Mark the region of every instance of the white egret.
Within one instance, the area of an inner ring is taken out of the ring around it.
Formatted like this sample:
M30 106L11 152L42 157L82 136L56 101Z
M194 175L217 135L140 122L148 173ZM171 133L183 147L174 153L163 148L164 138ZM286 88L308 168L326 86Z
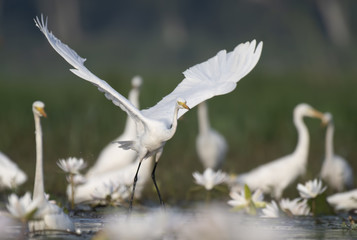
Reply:
M334 190L340 192L347 189L352 189L354 184L354 180L353 171L351 167L345 159L335 154L334 153L333 137L334 133L334 125L333 118L331 113L325 113L325 118L328 123L326 132L325 147L325 159L324 159L320 174L321 178Z
M327 202L334 207L334 209L338 211L343 211L341 210L347 211L355 209L357 209L357 189L352 189L354 190L346 191L348 192L337 193L327 197Z
M199 133L196 139L196 149L200 160L205 168L209 168L217 170L219 168L220 168L226 156L228 148L226 141L222 135L215 130L211 128L208 115L208 107L206 102L203 102L198 105L198 115Z
M0 153L0 189L5 188L15 188L20 185L24 183L27 179L27 175L19 168L17 164L10 160L10 158L1 152Z
M205 62L192 67L184 72L185 78L172 92L151 108L140 111L128 100L111 87L108 83L91 73L84 65L86 59L82 58L73 50L54 36L47 28L47 20L45 23L42 15L41 22L37 17L35 20L36 25L46 37L51 45L68 63L72 65L75 69L70 69L73 73L97 86L100 91L104 92L106 97L128 114L136 123L137 135L135 139L128 139L128 141L118 141L121 148L135 150L138 154L139 164L134 178L133 189L130 203L130 210L134 196L137 175L143 159L153 156L155 161L152 173L152 179L159 197L161 205L163 203L155 178L155 173L158 161L162 153L165 143L174 136L177 126L177 119L179 118L191 108L204 101L217 95L225 94L234 90L237 82L251 71L259 60L262 48L262 41L256 48L256 41L248 42L238 45L232 52L228 53L224 50L220 51L217 55Z
M280 199L285 188L292 183L301 175L305 174L309 148L309 132L303 120L304 117L310 117L323 119L323 114L319 112L307 104L303 103L297 105L294 110L294 123L298 133L298 141L295 150L292 154L283 157L271 162L262 165L246 173L238 175L236 179L233 180L233 185L243 186L245 183L253 190L260 188L265 193L270 193L275 198Z
M131 164L135 161L137 156L137 152L133 150L126 150L119 148L117 144L113 144L113 142L122 141L130 139L134 139L136 136L136 126L135 122L132 118L128 116L126 122L125 128L123 133L117 138L106 146L100 153L96 162L92 168L90 168L86 174L86 178L100 175L117 170L118 170ZM128 100L137 108L139 108L139 98L140 88L142 84L142 78L138 76L134 76L131 82L132 88L129 93Z
M30 221L29 224L29 230L33 231L40 230L54 230L75 231L74 225L71 219L64 213L62 209L55 204L51 202L46 198L44 190L43 158L42 139L42 130L40 121L40 117L45 117L47 116L44 109L44 103L40 101L35 101L32 106L35 122L36 149L36 166L34 186L33 199L37 202L39 207L38 211L39 219Z

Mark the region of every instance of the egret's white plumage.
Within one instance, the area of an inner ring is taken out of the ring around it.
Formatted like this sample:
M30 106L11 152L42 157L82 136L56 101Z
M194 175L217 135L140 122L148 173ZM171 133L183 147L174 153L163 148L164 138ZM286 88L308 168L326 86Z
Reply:
M210 123L208 113L208 107L206 102L203 102L198 105L198 115L199 133L196 139L196 149L200 160L205 168L217 169L220 168L226 156L228 148L226 141L222 135L215 130L210 127Z
M355 209L357 209L357 189L352 189L354 190L346 191L348 192L337 193L327 197L327 202L334 207L335 210L340 211L347 211Z
M44 190L43 160L42 139L42 130L40 122L40 117L46 117L46 114L44 110L44 103L40 101L33 102L32 110L34 115L35 123L36 149L36 167L33 198L37 202L39 207L37 215L40 217L36 220L30 221L29 224L29 230L33 231L38 230L55 230L74 231L75 229L74 225L71 219L64 213L62 209L55 204L51 202L46 198Z
M297 179L297 177L305 173L309 148L309 135L308 130L303 120L304 117L313 117L323 119L323 114L317 111L307 104L302 103L296 106L294 110L294 123L298 132L298 141L295 150L292 154L283 157L271 162L262 165L254 169L247 173L241 174L234 180L234 184L242 185L247 184L252 189L260 189L278 199L281 198L283 190Z
M15 188L20 185L24 183L27 179L27 175L19 168L17 164L10 160L10 158L1 152L0 153L0 189L5 188Z
M334 154L333 136L334 132L334 125L333 118L331 113L325 113L325 118L328 123L326 132L325 147L325 158L321 170L320 175L323 180L328 184L331 189L336 190L340 192L344 190L353 188L354 182L353 171L351 167L345 159L340 156Z
M190 109L201 102L218 95L226 94L234 90L237 82L251 71L259 60L262 48L262 42L256 46L256 41L248 42L238 45L233 51L228 53L224 50L220 51L217 55L205 62L194 66L184 72L185 79L168 95L151 108L140 111L128 100L111 87L108 83L91 73L84 65L85 59L78 56L76 52L64 44L47 29L47 25L42 16L41 21L37 18L35 20L36 25L46 37L51 45L68 63L72 65L75 69L70 69L73 73L97 86L100 91L104 92L105 96L129 115L136 122L137 137L128 141L119 141L120 147L134 150L138 152L139 165L134 179L133 190L134 195L135 184L142 160L154 155L155 163L152 176L161 203L163 203L155 180L155 172L158 160L162 154L163 148L166 142L173 137L177 127L177 119Z
M127 166L131 164L136 160L137 154L134 150L125 150L117 146L119 145L112 143L115 142L134 139L136 136L136 129L135 122L132 118L128 116L126 122L125 128L123 133L117 138L106 146L100 153L96 162L92 168L90 168L86 174L86 179L96 176L102 175L108 172L112 172L118 170ZM139 108L139 94L142 81L141 77L135 76L132 80L132 88L129 94L128 99L136 108Z

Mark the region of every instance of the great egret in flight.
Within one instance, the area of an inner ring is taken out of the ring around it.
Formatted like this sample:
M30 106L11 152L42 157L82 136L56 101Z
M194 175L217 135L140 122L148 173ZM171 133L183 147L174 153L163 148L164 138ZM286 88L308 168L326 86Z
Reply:
M42 130L40 121L40 117L45 117L47 116L44 109L44 103L40 101L34 101L32 108L34 116L35 124L36 150L36 165L33 198L37 202L39 207L38 211L39 219L37 220L33 220L29 222L29 230L33 231L40 230L54 230L75 231L74 225L71 219L64 213L62 209L55 204L51 202L46 198L44 190L43 158L42 141Z
M226 141L222 135L215 130L211 128L208 115L208 107L206 102L203 102L198 105L198 117L199 133L196 139L196 149L200 160L205 168L210 168L216 170L220 168L226 156L227 150L228 149Z
M325 147L325 158L321 169L320 176L331 188L340 192L346 189L352 189L354 182L353 172L351 167L345 159L340 156L334 154L333 138L334 130L334 125L333 118L331 113L325 113L325 118L328 123L326 132Z
M323 114L307 104L303 103L297 105L294 110L293 120L298 133L298 141L295 150L292 154L283 157L271 162L262 165L246 173L238 175L236 179L233 180L233 185L244 186L245 183L253 190L260 189L266 193L270 193L274 198L279 199L281 198L283 190L297 179L297 177L305 173L309 148L309 132L303 120L304 117L320 118L323 122Z
M10 158L1 152L0 153L0 189L5 188L15 188L20 185L24 183L27 179L27 175L19 168L17 164L10 160Z
M148 109L142 110L137 109L132 103L111 87L108 83L91 73L84 65L86 59L82 58L73 50L68 45L64 44L58 39L48 30L47 25L42 16L41 21L37 17L35 20L36 25L46 37L51 45L68 63L72 65L75 69L70 69L73 73L97 86L100 91L104 92L105 96L129 115L136 122L137 136L135 139L128 139L128 141L120 141L119 146L125 149L132 149L138 153L139 164L134 178L130 209L132 208L132 200L134 196L137 175L143 159L153 156L155 161L152 173L152 178L161 203L159 204L163 204L155 179L155 173L158 161L162 153L165 143L174 136L177 126L177 119L179 118L191 108L204 101L217 95L225 94L234 90L237 82L251 71L259 60L262 48L262 42L257 45L255 40L238 45L233 51L228 53L224 50L220 51L217 55L205 62L194 66L184 72L185 78L173 91L154 106Z

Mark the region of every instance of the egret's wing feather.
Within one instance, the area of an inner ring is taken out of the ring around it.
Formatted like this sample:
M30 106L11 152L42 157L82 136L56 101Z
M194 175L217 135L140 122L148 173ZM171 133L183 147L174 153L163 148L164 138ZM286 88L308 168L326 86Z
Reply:
M63 43L50 32L47 27L47 18L45 22L41 14L41 21L37 16L35 20L36 25L46 37L51 46L70 64L76 69L70 69L73 73L97 86L99 90L105 94L106 98L112 101L116 105L126 112L132 117L137 120L143 121L144 119L139 110L130 103L130 101L120 94L114 89L105 81L99 78L89 71L84 65L86 59L81 57L73 50L67 45Z
M173 91L154 106L141 112L148 117L162 120L170 123L172 120L173 113L177 98L182 98L186 100L189 107L192 108L198 104L214 96L228 93L234 90L237 82L251 71L257 63L260 57L263 43L261 41L256 48L256 42L254 39L252 42L248 42L238 45L233 51L228 53L224 50L217 53L217 55L202 63L194 66L184 72L185 78ZM182 116L188 110L180 110L178 117Z

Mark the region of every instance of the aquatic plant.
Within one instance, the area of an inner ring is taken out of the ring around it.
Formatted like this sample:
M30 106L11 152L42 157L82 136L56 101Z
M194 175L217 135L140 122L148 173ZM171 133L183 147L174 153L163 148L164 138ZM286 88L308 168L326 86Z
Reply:
M306 216L311 214L310 208L307 203L307 201L306 199L296 198L292 200L285 198L286 199L281 199L280 204L281 209L287 214L291 216Z
M25 195L19 198L16 194L11 194L8 198L8 203L6 207L9 212L14 218L18 219L22 222L27 222L35 218L35 215L38 210L38 201L36 200L33 201L29 192L26 192Z
M308 199L315 198L319 195L323 193L327 188L326 185L324 188L321 180L315 179L314 180L310 180L308 181L303 185L299 183L297 186L297 190L298 190L301 197L305 199Z
M266 206L266 202L264 202L264 197L263 192L259 189L258 189L252 194L250 189L249 189L248 185L245 185L243 190L237 191L231 191L229 196L233 199L228 201L228 204L234 207L233 209L236 210L240 210L245 209L245 210L248 214L255 215L256 213L256 209L259 208L263 208Z
M203 173L203 174L198 173L200 172L195 172L192 174L195 180L195 183L199 185L204 186L205 189L209 191L213 189L215 186L220 184L226 181L228 175L220 170L219 170L216 172L212 169L211 168L207 168Z
M80 183L83 182L83 178L79 175L81 170L87 167L87 164L82 158L78 159L74 157L70 157L66 159L59 159L57 162L58 167L59 167L65 172L69 174L66 178L69 183L71 187L71 206L72 210L74 208L74 204L75 186ZM80 177L76 177L76 176L78 176Z
M307 200L307 202L311 209L312 214L315 216L319 214L327 214L332 213L332 210L326 199L326 195L325 191L327 187L323 185L322 181L317 179L306 181L305 185L299 184L297 186L297 190L298 190L301 197Z
M85 168L86 168L87 164L82 158L78 159L74 157L70 157L66 159L59 159L57 163L57 164L64 172L75 175L80 173L79 172L79 171Z
M343 229L352 230L357 230L357 225L354 219L350 216L348 216L348 220L347 224L344 220L341 225L341 226Z
M221 188L219 185L226 182L228 178L228 175L220 170L216 171L216 172L212 169L211 168L207 168L202 174L196 171L197 172L192 173L194 179L196 184L199 185L195 188L191 188L190 191L195 191L203 189L206 190L206 202L209 202L211 199L211 192L214 190L218 190L224 192L226 192L226 188Z
M92 197L96 204L108 205L113 206L122 205L125 200L129 198L131 194L131 190L132 186L117 182L115 183L112 181L108 181L110 182L105 183L100 187L95 188L94 192L92 193Z
M266 218L278 218L280 215L280 211L278 206L276 202L274 200L269 203L267 203L265 208L262 209L262 215L259 217Z

